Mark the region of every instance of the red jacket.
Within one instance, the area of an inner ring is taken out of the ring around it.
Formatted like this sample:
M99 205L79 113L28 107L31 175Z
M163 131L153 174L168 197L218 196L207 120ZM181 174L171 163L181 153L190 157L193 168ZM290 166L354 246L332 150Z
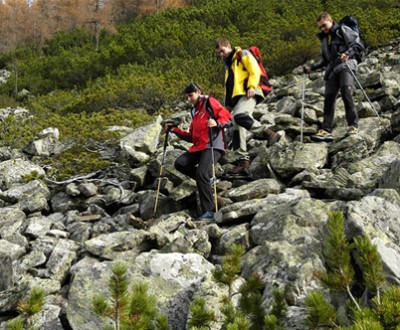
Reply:
M175 126L171 131L184 140L194 144L189 148L189 152L194 152L203 150L210 146L209 132L209 128L207 125L208 120L212 118L205 106L207 96L201 95L198 103L192 110L192 120L188 131L183 130ZM208 97L209 101L209 106L213 111L215 120L216 120L219 129L219 137L223 139L222 129L231 125L231 113L223 107L219 101L213 97ZM213 145L217 145L213 140Z

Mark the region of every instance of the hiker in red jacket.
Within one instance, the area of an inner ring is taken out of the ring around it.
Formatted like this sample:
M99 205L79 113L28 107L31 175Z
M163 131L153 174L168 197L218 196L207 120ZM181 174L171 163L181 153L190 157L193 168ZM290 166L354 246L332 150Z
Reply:
M183 90L187 97L188 102L193 105L191 112L192 119L188 132L177 127L172 127L170 123L166 125L168 129L182 139L193 144L189 149L176 159L175 164L175 168L182 173L196 180L199 193L201 207L202 211L201 220L214 220L215 203L213 198L212 181L212 161L214 158L214 166L225 152L225 143L224 139L223 128L231 125L231 113L225 109L217 99L203 95L198 84L192 82ZM210 129L211 131L212 141L210 141Z
M225 105L232 112L235 131L234 130L232 144L235 155L238 161L238 166L234 167L228 174L235 176L247 174L246 169L250 168L250 159L247 150L247 131L253 133L255 138L265 140L267 140L267 146L269 147L279 141L282 136L254 119L252 115L255 107L259 100L263 100L264 96L259 83L261 76L261 70L254 56L251 55L249 51L238 47L232 48L230 41L224 38L216 39L215 46L216 53L225 61Z

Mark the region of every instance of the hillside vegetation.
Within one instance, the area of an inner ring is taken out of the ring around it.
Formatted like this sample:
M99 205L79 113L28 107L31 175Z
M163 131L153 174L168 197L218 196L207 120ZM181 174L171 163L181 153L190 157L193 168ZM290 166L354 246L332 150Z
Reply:
M0 67L12 73L6 84L0 85L0 107L23 105L35 115L22 124L10 118L4 119L7 129L3 129L0 135L2 145L22 147L42 129L51 126L59 127L62 140L80 140L86 142L88 138L103 142L111 140L110 134L104 135L103 131L110 125L139 126L150 120L158 113L169 113L182 99L181 91L186 83L194 80L204 87L205 92L223 98L223 63L214 53L214 39L222 36L231 39L233 44L245 47L255 44L261 49L270 76L289 74L292 68L319 57L319 42L315 36L318 31L315 24L316 15L323 10L329 11L337 20L346 14L354 14L359 21L363 40L369 49L384 43L400 35L400 7L397 0L352 1L336 0L301 0L297 1L281 0L258 1L254 0L197 0L190 7L170 9L163 12L136 19L118 26L115 33L103 31L97 39L85 29L59 33L39 48L35 46L19 48L0 56ZM30 93L21 93L24 89Z

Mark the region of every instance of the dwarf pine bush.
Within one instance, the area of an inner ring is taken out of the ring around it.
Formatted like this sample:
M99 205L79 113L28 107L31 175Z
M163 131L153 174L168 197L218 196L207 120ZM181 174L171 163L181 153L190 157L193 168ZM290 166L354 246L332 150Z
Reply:
M97 315L113 320L115 330L129 330L133 329L144 330L169 330L168 320L165 315L158 313L157 308L157 302L155 296L148 294L148 285L141 283L135 283L131 291L129 291L129 280L127 274L127 266L122 263L115 263L112 269L112 274L109 281L110 300L108 302L104 295L95 295L92 300L93 310ZM105 327L104 330L110 329L109 327Z
M8 330L38 330L34 323L34 316L43 310L43 307L45 303L45 291L38 287L33 287L28 297L22 301L18 302L17 310L20 316L8 322L7 321Z
M317 329L321 328L330 329L336 328L352 330L374 330L389 329L396 330L400 329L400 287L396 285L388 286L383 269L383 264L379 256L377 249L368 238L359 236L355 237L353 244L347 241L344 231L344 217L341 211L333 211L328 214L327 228L324 251L326 262L326 272L317 274L326 288L330 290L332 296L343 295L347 298L347 306L339 306L329 302L322 292L314 292L308 295L305 302L308 313L305 323L311 329ZM363 286L364 292L362 299L355 297L352 289L355 283L355 266L360 270L362 283L356 283ZM342 315L343 311L347 314Z
M232 330L282 330L282 323L286 316L287 304L286 306L285 295L282 290L273 290L273 296L274 300L272 306L270 315L266 313L266 310L262 303L262 297L265 285L261 278L257 273L253 273L247 281L240 286L238 294L240 294L239 302L238 306L235 306L232 299L234 295L232 285L239 276L241 271L240 262L245 251L243 246L238 244L233 244L228 249L228 253L222 257L222 264L213 271L214 280L219 284L228 286L228 296L222 298L220 311L223 317L221 329ZM196 298L191 305L191 315L189 325L191 330L197 330L205 328L209 329L209 326L217 321L214 312L206 308L204 299L200 298Z

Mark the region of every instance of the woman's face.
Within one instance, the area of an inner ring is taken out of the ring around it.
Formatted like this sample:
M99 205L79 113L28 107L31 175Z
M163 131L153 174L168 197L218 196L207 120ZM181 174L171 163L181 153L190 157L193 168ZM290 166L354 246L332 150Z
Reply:
M197 92L193 92L186 94L187 96L187 101L193 105L196 105L198 103L200 95L201 95L200 91L195 91Z

